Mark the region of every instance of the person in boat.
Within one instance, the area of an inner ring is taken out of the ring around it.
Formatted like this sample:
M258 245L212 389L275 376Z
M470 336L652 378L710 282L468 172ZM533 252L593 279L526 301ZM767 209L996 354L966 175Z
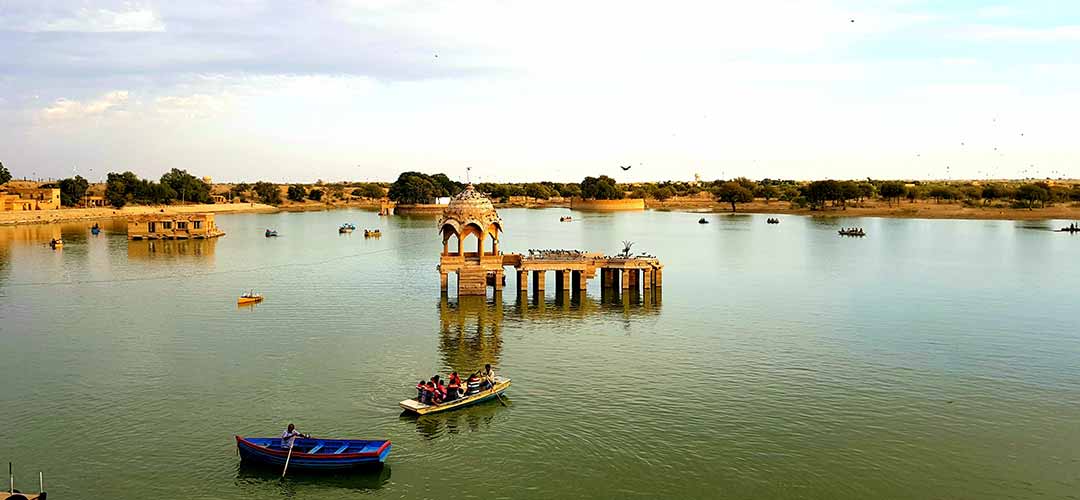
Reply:
M456 371L453 371L448 379L447 390L447 400L450 401L460 398L462 395L462 382Z
M433 405L437 405L443 403L443 398L441 393L433 382L429 381L426 384L426 391L428 400L425 404Z
M481 386L481 390L485 390L494 387L496 378L495 373L492 368L490 364L485 364L484 370L481 375L482 381Z
M435 389L439 394L441 400L447 400L447 390L446 386L442 383L440 375L435 374L431 379Z
M479 372L475 372L470 375L466 381L466 390L465 394L470 395L474 394L480 390L481 380L479 376Z
M281 442L282 448L291 448L293 445L296 438L310 438L310 435L306 435L299 432L295 427L293 423L289 423L286 429L281 435L282 443Z
M417 391L417 401L422 402L424 397L424 393L426 389L425 385L425 381L420 380L416 386Z

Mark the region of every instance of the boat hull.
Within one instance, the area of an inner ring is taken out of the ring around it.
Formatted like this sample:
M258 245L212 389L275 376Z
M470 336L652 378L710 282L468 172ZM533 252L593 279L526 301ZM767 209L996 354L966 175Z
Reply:
M237 305L246 305L258 303L264 299L262 297L252 298L245 298L241 297L243 298L238 298Z
M384 463L391 450L391 441L296 439L296 447L290 457L287 449L280 448L278 438L244 438L236 435L238 452L243 462L268 466L283 467L288 458L289 471L304 470L319 471L342 470L375 465ZM336 454L332 452L335 448L348 442L361 447L362 451ZM305 453L298 450L311 448L317 446L326 453Z
M426 405L419 402L415 399L402 400L398 405L407 412L419 415L424 415L454 410L491 400L496 398L507 390L511 384L510 378L497 377L494 390L487 390L449 402L438 405Z

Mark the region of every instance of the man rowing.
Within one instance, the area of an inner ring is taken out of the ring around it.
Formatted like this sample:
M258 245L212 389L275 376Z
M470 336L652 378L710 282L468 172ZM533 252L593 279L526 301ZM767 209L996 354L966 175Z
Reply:
M306 435L299 432L295 427L293 423L289 423L286 430L281 434L282 444L282 448L292 448L295 440L297 437L304 438L310 438L310 435Z

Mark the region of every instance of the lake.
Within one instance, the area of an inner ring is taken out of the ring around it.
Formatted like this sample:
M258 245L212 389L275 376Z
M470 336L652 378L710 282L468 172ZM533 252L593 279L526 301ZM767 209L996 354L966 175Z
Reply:
M544 298L518 297L511 272L506 291L483 298L440 297L437 265L441 242L433 219L352 211L219 215L216 222L228 235L212 241L128 242L123 222L108 222L102 235L92 236L86 223L0 228L0 449L0 460L16 463L16 488L31 489L42 470L50 498L508 498L806 498L811 499L1080 498L1080 236L1050 232L1068 221L1035 222L780 217L781 225L766 225L766 215L706 215L712 224L696 224L701 214L673 212L573 213L574 222L559 223L566 210L504 209L503 251L565 247L616 254L625 239L664 262L664 287L657 295L603 293L595 278L584 295L557 296L551 274ZM390 438L394 448L384 468L351 475L277 477L276 472L239 466L233 435L276 436L290 422L319 437ZM450 413L416 418L402 416L396 403L415 394L414 383L437 372L471 372L489 361L515 382L505 399ZM383 230L380 240L336 233L343 222ZM267 296L254 308L237 308L236 297L249 288ZM837 229L863 226L866 238L841 238ZM48 238L63 235L62 251L48 249ZM278 229L281 238L263 238L264 228Z

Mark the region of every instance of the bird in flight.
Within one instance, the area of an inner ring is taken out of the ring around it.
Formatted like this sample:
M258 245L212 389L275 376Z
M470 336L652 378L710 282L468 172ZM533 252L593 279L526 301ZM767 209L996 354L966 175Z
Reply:
M620 166L620 167L623 171L627 171L631 169L632 167L632 165L629 165L625 166Z

